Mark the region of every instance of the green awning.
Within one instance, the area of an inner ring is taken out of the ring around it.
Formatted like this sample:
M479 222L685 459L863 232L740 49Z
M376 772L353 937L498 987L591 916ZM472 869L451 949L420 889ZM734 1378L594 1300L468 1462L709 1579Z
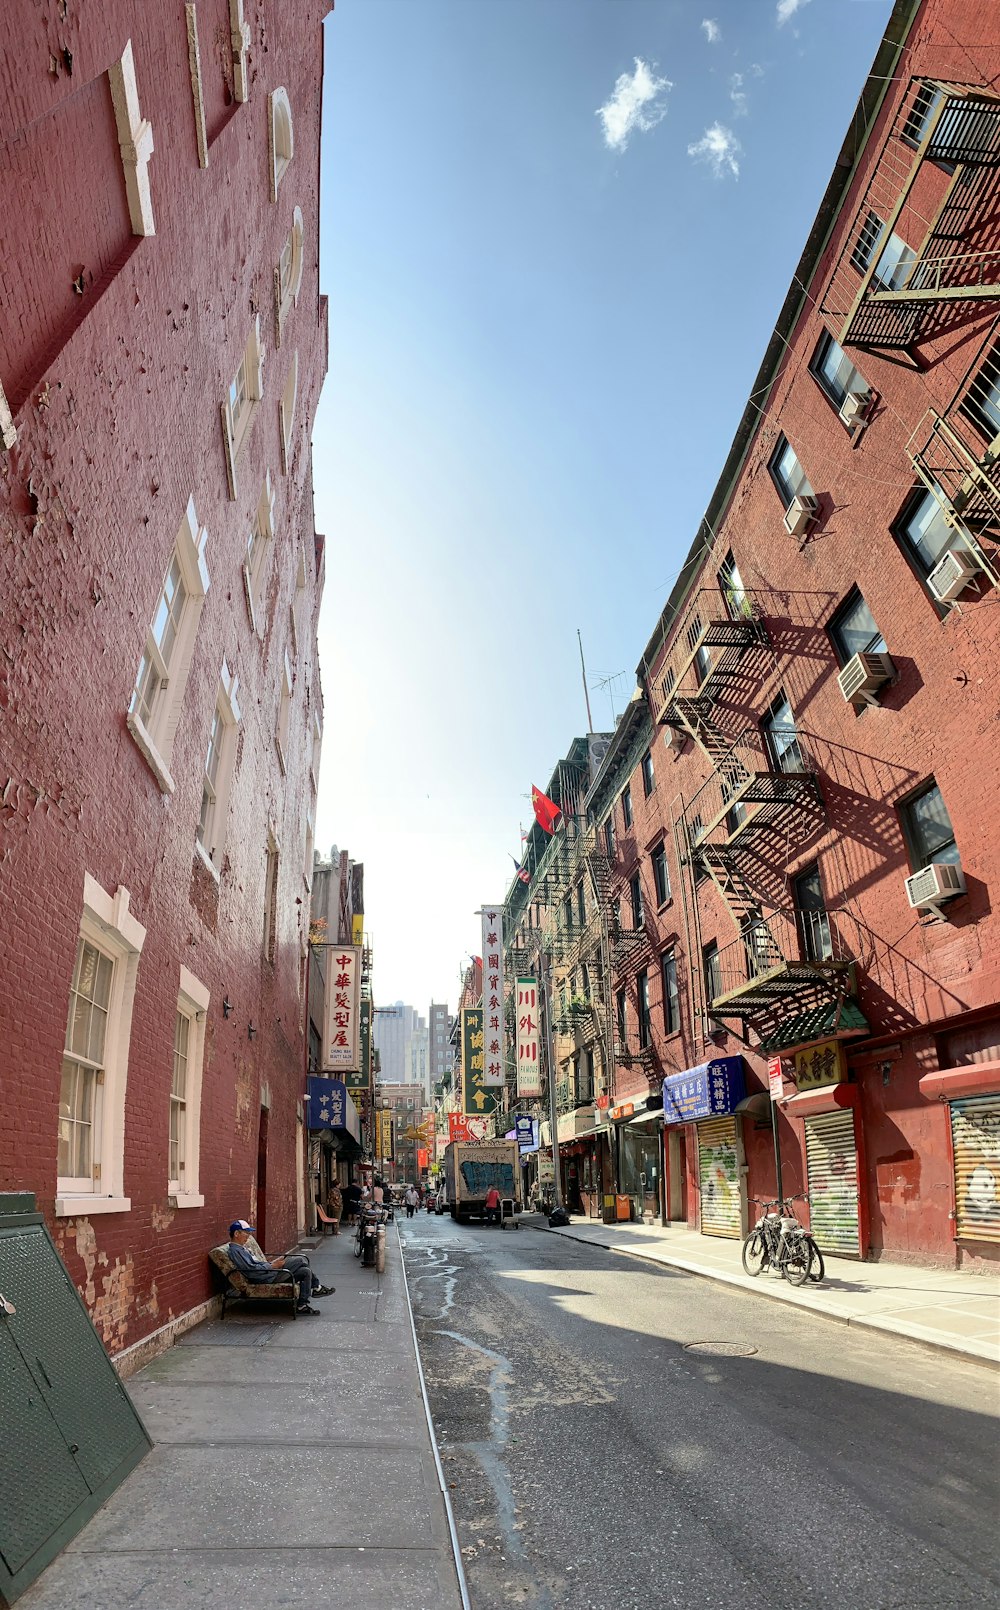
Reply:
M830 1001L786 1021L779 1028L762 1040L761 1049L765 1052L776 1053L826 1039L867 1034L870 1025L854 1001L845 1000L839 1003Z

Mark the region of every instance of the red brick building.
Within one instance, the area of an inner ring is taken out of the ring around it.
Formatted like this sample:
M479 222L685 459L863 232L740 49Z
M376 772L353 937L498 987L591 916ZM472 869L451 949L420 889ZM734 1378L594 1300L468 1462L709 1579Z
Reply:
M318 286L320 96L324 0L283 8L247 0L198 0L197 5L70 7L16 0L0 65L6 122L0 473L6 535L2 550L3 1037L0 1184L34 1191L112 1353L196 1314L211 1292L206 1255L236 1214L250 1216L269 1245L287 1246L304 1218L302 1121L308 904L322 715L315 629L323 579L323 540L313 529L309 436L326 367L326 307Z

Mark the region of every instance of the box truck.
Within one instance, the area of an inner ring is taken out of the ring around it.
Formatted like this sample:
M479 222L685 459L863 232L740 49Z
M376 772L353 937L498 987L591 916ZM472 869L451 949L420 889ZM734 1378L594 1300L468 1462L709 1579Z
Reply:
M487 1193L494 1185L499 1192L502 1205L502 1223L512 1220L516 1224L516 1215L522 1211L522 1182L519 1149L516 1140L499 1140L473 1142L453 1141L446 1146L444 1154L444 1170L448 1209L453 1219L461 1222L473 1217L483 1218Z

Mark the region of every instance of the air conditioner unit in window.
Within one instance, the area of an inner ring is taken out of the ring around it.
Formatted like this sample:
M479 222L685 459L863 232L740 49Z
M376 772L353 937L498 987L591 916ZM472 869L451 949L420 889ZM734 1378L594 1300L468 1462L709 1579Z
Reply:
M666 748L675 753L681 750L686 740L686 734L679 728L668 726L664 729L663 741Z
M956 863L934 862L906 878L905 883L910 908L937 910L943 903L967 892L965 879L960 865Z
M872 393L867 388L859 391L848 391L840 408L839 413L840 418L848 427L852 427L863 422L867 416L872 400Z
M794 496L785 513L784 522L786 530L792 535L802 535L815 519L817 508L817 500L812 494Z
M846 702L853 704L873 704L877 702L874 697L875 692L894 676L895 669L891 656L883 652L861 652L853 656L845 665L837 677L838 685Z
M946 602L954 600L981 571L973 553L967 549L951 549L944 553L927 578L929 588L939 601Z

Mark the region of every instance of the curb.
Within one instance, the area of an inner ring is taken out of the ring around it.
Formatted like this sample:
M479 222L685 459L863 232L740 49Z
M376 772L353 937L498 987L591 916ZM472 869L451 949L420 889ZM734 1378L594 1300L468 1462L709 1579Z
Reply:
M750 1284L746 1276L708 1270L679 1258L664 1258L633 1248L620 1248L611 1243L573 1234L570 1229L552 1229L545 1223L526 1226L532 1229L574 1240L578 1244L599 1248L627 1258L632 1258L661 1267L677 1269L695 1276L727 1285L838 1324L893 1336L898 1340L1000 1373L1000 1360L992 1359L945 1341L913 1336L880 1319L837 1313L803 1300L789 1288L771 1290L765 1285Z

